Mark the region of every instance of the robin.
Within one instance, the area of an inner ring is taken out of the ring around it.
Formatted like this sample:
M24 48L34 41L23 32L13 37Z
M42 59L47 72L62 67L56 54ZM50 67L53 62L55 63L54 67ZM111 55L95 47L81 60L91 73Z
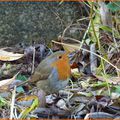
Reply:
M68 77L69 79L71 75L71 71L68 55L69 54L63 51L59 51L57 52L56 52L47 57L39 64L34 73L31 77L29 81L29 82L36 83L37 87L37 88L41 89L48 94L52 93L56 93L60 90L66 87L68 83Z

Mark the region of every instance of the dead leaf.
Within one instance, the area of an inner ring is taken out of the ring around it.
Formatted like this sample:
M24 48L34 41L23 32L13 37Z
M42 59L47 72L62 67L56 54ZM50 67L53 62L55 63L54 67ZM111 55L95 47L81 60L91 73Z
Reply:
M68 109L66 105L66 102L62 99L61 99L57 102L56 106L61 109L65 110L69 110Z
M75 48L71 48L73 47L69 46L74 44L69 44L71 43L67 44L68 45L64 44L63 46L64 50L70 53L75 51L79 49ZM75 44L73 45L79 47L80 47L80 44ZM64 42L63 41L63 43L64 43Z
M92 112L94 113L89 113L85 116L84 120L97 119L112 119L114 116L111 114L103 112Z
M80 41L78 41L78 40L66 37L63 37L59 36L57 41L52 41L55 45L56 43L56 47L58 44L59 47L62 46L66 52L70 53L74 51L78 50L78 49L80 46ZM77 47L78 48L72 47L70 46L73 45ZM63 44L60 44L61 43Z
M25 55L23 54L16 53L10 52L8 52L2 49L0 49L0 60L3 61L12 61L17 60L23 57Z
M26 109L25 107L24 111L23 109L19 116L19 118L26 118L29 113L34 110L35 110L35 108L39 106L39 100L37 96L33 95L24 97L18 99L17 102L22 103L20 104L24 106L28 105Z
M8 84L9 85L14 81L16 77L19 73L19 72L11 78L9 79L7 79L0 81L0 89L3 90L7 89L8 88Z
M47 104L51 104L55 103L56 98L57 97L51 94L49 95L47 95L46 98L46 102Z

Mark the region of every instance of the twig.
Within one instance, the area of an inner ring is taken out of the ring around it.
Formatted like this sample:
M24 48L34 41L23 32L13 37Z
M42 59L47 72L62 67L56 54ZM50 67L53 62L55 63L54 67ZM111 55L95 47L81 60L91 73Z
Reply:
M15 86L13 91L12 92L12 98L11 105L10 114L10 118L11 120L14 116L13 111L14 113L14 106L15 102L16 90L16 86Z
M74 41L80 43L82 42L78 40L70 37L63 37L64 40L70 39L68 40Z
M95 74L97 66L97 59L95 55L94 54L90 54L90 65L91 71L94 75ZM94 44L96 43L90 45L90 51L96 53L96 46L95 48L96 44Z
M113 65L113 64L103 57L93 52L81 47L81 48L77 46L63 43L58 42L54 41L52 42L63 45L69 46L73 48L75 48L79 50L83 50L90 53L95 55L96 56L100 58L109 64L113 67L118 71L120 72L120 69L116 66Z
M35 66L34 68L35 60L35 47L33 47L33 55L32 68L32 73L34 73L34 70Z
M83 45L85 40L85 38L88 32L91 25L91 21L90 21L86 30L86 32L85 32L83 37L82 40L80 47L80 49Z

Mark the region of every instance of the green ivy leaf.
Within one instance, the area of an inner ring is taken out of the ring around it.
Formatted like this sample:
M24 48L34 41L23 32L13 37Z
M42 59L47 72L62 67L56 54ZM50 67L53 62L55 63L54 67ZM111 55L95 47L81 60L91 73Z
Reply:
M107 7L113 12L119 11L120 9L120 2L116 1L117 2L111 2L107 4Z
M17 77L18 80L26 81L28 78L24 75L20 75L20 73Z

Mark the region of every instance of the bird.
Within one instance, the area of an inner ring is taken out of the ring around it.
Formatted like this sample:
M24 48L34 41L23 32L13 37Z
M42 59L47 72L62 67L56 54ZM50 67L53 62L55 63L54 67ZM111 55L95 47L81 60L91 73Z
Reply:
M29 82L34 83L36 83L37 88L41 89L42 90L47 94L56 93L58 93L59 90L64 89L67 85L69 81L69 79L71 75L70 61L69 60L68 53L64 51L58 51L54 53L53 53L49 56L47 57L43 60L42 60L36 69L33 75L31 75L31 77L29 81Z

